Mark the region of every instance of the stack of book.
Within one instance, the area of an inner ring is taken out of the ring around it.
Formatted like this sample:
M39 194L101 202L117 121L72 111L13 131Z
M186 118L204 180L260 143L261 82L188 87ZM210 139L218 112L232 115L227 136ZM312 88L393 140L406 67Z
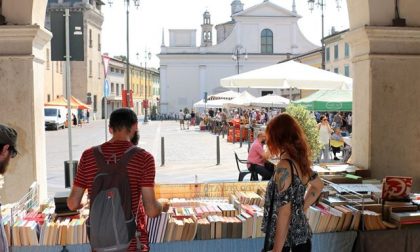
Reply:
M402 225L411 224L420 224L420 211L416 211L412 212L391 212L390 216L391 220L392 220L398 224Z
M361 212L357 209L349 205L333 206L329 206L323 203L320 203L315 206L310 206L306 214L308 219L309 224L311 228L314 233L331 232L335 232L353 230L358 230L359 228L361 216Z
M172 206L169 208L168 213L163 213L157 217L148 219L147 227L149 231L149 242L154 243L177 241L187 241L195 239L199 240L237 238L237 239L263 237L261 229L263 214L263 208L259 205L263 204L263 200L261 196L255 193L236 192L230 196L230 203L225 199L218 198L213 201L209 198L186 199L180 198L171 199L168 201Z
M83 218L77 219L63 218L59 218L55 221L45 221L42 225L35 221L31 220L17 220L10 229L7 225L5 230L11 230L12 237L11 244L13 246L35 246L39 245L48 246L62 245L81 244L88 242L86 231L85 219ZM10 233L6 231L7 238L10 240ZM37 237L39 232L39 238Z

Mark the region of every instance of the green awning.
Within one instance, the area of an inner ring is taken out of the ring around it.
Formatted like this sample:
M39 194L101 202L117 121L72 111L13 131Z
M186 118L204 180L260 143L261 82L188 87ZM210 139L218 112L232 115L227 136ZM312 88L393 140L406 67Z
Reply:
M309 110L316 111L352 111L352 90L320 90L307 97L293 102L293 103L302 105Z

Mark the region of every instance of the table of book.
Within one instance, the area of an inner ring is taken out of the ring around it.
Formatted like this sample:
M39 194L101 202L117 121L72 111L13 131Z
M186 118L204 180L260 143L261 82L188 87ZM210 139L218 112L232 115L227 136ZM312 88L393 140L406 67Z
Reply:
M312 242L313 251L327 252L330 251L358 251L362 252L367 251L391 251L395 252L402 251L420 251L420 226L414 225L397 230L375 231L351 231L318 233L313 235ZM252 192L261 187L265 187L266 182L237 182L233 183L194 184L172 185L157 185L156 190L157 198L167 198L182 197L186 198L213 197L226 197L236 191ZM181 241L177 241L162 243L151 243L151 251L164 251L179 252L198 251L202 252L209 251L239 251L243 252L252 251L260 251L263 245L264 238L260 237L259 238L239 239L224 239ZM63 246L31 246L11 247L11 251L41 251L52 252L67 251L72 252L81 251L91 251L89 244L79 244L66 246L64 251Z

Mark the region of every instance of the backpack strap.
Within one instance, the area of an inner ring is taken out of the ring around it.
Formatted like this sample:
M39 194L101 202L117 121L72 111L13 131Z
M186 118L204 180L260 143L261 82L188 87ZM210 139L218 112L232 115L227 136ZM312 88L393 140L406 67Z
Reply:
M98 146L93 147L93 152L96 162L98 168L98 172L96 173L99 173L104 170L108 167L108 165L105 160L105 158L102 152L101 147L100 145Z
M134 155L142 151L144 151L144 149L138 147L133 145L126 150L123 155L117 163L116 166L119 168L126 169L128 164L128 163Z

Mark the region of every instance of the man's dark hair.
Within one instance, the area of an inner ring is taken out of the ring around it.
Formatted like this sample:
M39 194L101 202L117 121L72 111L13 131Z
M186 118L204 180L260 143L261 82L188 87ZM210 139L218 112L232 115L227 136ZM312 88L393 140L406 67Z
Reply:
M119 131L125 129L130 130L133 124L135 124L138 122L137 115L131 109L125 108L121 108L116 110L111 113L110 118L109 127L114 131Z

